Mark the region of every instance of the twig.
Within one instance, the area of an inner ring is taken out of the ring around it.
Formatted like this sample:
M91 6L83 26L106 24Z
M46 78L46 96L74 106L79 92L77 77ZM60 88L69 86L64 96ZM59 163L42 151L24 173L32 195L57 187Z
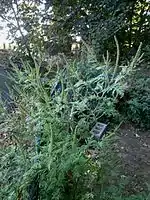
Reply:
M117 49L117 55L115 68L113 73L112 80L113 80L116 74L119 62L120 53L118 40L117 39L115 35L114 37Z
M15 10L13 6L13 5L12 3L12 8L15 18L15 19L17 23L17 27L18 25L17 29L18 28L23 39L25 42L25 37L21 29L21 28L18 17ZM33 63L34 63L33 57L32 56L30 52L30 50L26 43L27 42L24 43L30 58L32 59ZM18 9L18 4L16 5L17 7ZM17 12L18 14L18 11Z

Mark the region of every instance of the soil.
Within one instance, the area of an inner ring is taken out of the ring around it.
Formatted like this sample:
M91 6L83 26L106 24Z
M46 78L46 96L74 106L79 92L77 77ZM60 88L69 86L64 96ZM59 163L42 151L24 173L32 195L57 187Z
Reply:
M132 124L128 123L121 126L118 137L118 153L122 161L125 175L131 178L127 189L127 192L132 193L146 191L150 182L150 131L145 131L135 128Z

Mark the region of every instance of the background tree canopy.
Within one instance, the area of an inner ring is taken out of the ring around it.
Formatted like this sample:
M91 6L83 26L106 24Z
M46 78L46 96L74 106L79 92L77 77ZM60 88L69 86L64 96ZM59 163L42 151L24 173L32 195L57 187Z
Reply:
M49 0L45 1L35 0L30 1L28 0L21 1L17 0L10 0L8 1L2 1L0 8L0 17L5 20L6 20L10 29L9 37L13 37L23 52L32 52L33 49L38 47L41 50L47 50L52 55L62 52L68 54L70 54L72 42L76 39L76 36L80 36L85 41L93 46L97 54L98 55L107 49L110 51L114 51L114 43L113 36L117 35L122 52L122 55L134 52L137 48L141 40L143 43L143 47L149 44L148 36L150 35L150 28L149 24L150 20L150 12L149 14L150 4L148 0L133 0L129 1L127 0L123 1L115 0L64 0L60 1L56 0L51 1Z

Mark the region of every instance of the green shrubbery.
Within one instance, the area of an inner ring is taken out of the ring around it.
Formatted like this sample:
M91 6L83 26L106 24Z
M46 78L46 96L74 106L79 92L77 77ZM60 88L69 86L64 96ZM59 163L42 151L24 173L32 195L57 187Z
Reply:
M145 62L147 62L146 66L148 64L149 66L150 62L150 45L146 45L144 49L143 48Z
M106 164L108 155L100 159L95 159L95 152L102 155L104 141L100 142L93 140L90 133L90 129L97 121L111 117L115 117L119 115L116 106L120 97L123 97L127 87L128 79L134 70L135 65L139 57L139 51L129 66L118 66L118 56L114 67L110 64L108 52L106 60L104 57L104 64L100 64L97 60L92 50L86 46L86 51L83 52L81 60L72 62L68 61L60 68L53 73L53 77L49 78L51 71L41 75L39 66L41 62L35 61L35 68L33 68L25 62L23 72L14 67L14 73L13 80L15 83L15 93L16 111L9 114L3 109L2 122L0 126L1 130L5 132L13 138L14 143L7 148L5 147L2 153L2 174L4 177L2 184L2 191L1 195L2 199L15 199L20 198L27 199L30 192L33 194L36 189L39 191L38 197L32 198L45 200L52 199L59 200L67 199L82 200L101 198L108 196L107 199L116 199L110 197L109 192L103 191L103 186L111 183L112 172ZM102 193L97 198L97 186ZM54 87L59 84L59 90ZM81 145L81 138L85 141ZM88 151L93 150L94 154ZM36 142L33 141L36 137ZM112 169L116 166L113 165Z
M136 124L141 126L144 128L150 128L150 78L146 76L143 76L139 77L135 76L131 87L128 92L129 99L128 100L126 103L126 111L128 119L135 123Z

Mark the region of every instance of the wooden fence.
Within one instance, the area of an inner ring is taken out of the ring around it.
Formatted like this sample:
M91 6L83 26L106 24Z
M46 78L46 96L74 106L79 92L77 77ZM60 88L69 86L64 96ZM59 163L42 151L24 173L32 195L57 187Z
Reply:
M2 43L4 44L0 44L0 50L12 50L16 47L15 46L9 43L10 44L6 43Z

